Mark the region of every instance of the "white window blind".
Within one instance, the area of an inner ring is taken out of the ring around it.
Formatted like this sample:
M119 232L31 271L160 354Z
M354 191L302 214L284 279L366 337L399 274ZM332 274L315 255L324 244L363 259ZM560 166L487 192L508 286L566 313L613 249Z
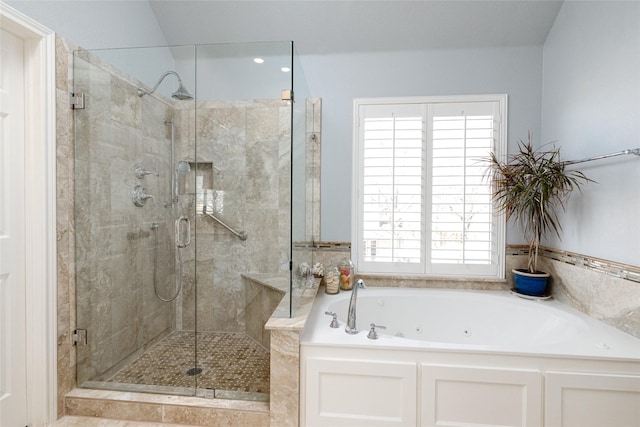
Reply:
M359 272L394 273L465 276L500 277L504 260L504 219L493 213L490 184L485 175L486 165L481 162L492 151L500 152L504 148L505 119L501 116L506 109L506 96L491 99L463 100L423 99L357 100L355 104L357 131L354 156L355 194L352 248Z
M363 160L362 210L363 214L362 231L365 246L369 248L375 247L375 251L369 251L365 256L366 261L391 263L400 262L421 263L423 176L423 136L421 107L412 112L410 108L381 108L369 110L369 115L363 118Z

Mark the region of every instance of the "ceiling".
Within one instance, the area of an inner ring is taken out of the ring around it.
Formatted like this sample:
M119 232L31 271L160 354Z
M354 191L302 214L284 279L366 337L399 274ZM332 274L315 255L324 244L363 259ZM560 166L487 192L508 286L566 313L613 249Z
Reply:
M403 1L399 0L376 1L348 0L317 1L313 0L295 1L232 1L148 0L169 45L239 42L294 40L299 55L362 52L543 45L561 6L563 1L529 0L494 1L426 0Z

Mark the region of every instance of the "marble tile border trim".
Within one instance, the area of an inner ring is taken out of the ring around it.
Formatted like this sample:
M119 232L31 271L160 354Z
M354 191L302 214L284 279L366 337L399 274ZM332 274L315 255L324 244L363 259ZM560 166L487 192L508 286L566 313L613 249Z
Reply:
M351 242L332 242L312 241L307 242L294 242L294 248L312 248L313 251L326 251L345 252L350 253L351 249Z
M545 247L541 247L541 256L547 258L562 262L589 270L609 275L610 276L640 283L640 266L635 266L575 253L558 249ZM295 245L302 247L312 247L314 251L320 252L324 251L345 252L350 253L351 247L350 242L326 242L318 241L316 242L296 242ZM527 245L507 245L506 250L506 255L527 255L529 251ZM393 276L393 279L411 279L398 276ZM449 282L457 280L449 278L443 281ZM512 268L507 264L507 272ZM461 279L463 282L467 279Z
M614 277L640 283L640 267L624 264L589 256L552 248L542 247L541 256L550 259L608 275ZM528 246L522 245L509 245L507 248L507 255L527 255L529 251Z

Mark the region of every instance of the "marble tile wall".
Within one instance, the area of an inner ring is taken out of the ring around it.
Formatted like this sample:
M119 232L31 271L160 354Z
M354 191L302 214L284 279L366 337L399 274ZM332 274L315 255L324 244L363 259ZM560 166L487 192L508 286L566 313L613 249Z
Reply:
M633 266L595 258L583 255L550 248L542 248L539 260L541 270L550 272L551 276L549 284L554 298L573 307L626 333L640 338L640 266ZM507 247L507 268L508 288L514 287L510 272L512 268L525 268L527 261L527 247L514 245Z
M640 338L640 282L622 278L602 271L597 271L549 256L544 256L542 260L542 268L552 274L551 286L554 298L633 336ZM640 267L631 268L636 274L640 273Z
M271 376L272 382L270 396L270 427L297 427L299 423L299 404L300 382L299 374L300 362L300 353L299 349L300 337L300 330L272 329L271 334Z
M265 329L265 325L287 293L288 283L289 282L288 275L279 278L268 275L263 275L267 277L267 282L263 281L259 278L248 276L243 277L246 299L246 333L257 342L261 344L265 349L270 349L270 331ZM269 284L278 279L280 286L273 286Z
M306 147L305 160L306 166L305 187L305 229L306 241L311 242L315 242L320 240L320 205L321 149L322 127L322 98L309 98L306 102L306 121L305 125L306 133Z
M197 129L192 128L194 111L176 105L181 125L181 136L178 143L177 158L189 161L194 167L181 186L180 203L183 212L188 212L192 225L197 232L196 245L184 252L186 277L184 293L187 303L182 306L181 328L194 329L196 309L189 301L195 293L194 272L197 276L197 318L199 330L244 332L246 328L246 291L241 273L279 273L281 266L289 262L290 224L290 106L278 100L250 100L245 101L208 101L197 104ZM245 231L249 236L243 242L210 218L193 208L198 198L194 175L202 177L204 189L215 195L216 201L209 200L209 209L234 229ZM219 197L224 203L216 203Z

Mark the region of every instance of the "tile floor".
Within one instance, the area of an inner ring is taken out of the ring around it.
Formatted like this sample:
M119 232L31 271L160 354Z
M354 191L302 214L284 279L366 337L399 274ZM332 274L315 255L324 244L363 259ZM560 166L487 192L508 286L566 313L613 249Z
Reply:
M264 394L268 395L269 391L270 358L269 352L245 334L233 333L197 332L197 342L194 346L194 331L176 331L157 343L126 367L111 378L108 383L136 384L148 386L186 388L212 389L223 391ZM194 367L202 369L202 373L191 375ZM195 358L195 348L197 348L197 362Z

